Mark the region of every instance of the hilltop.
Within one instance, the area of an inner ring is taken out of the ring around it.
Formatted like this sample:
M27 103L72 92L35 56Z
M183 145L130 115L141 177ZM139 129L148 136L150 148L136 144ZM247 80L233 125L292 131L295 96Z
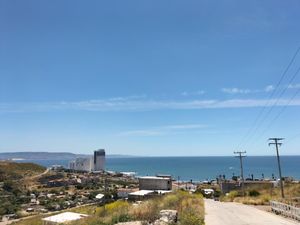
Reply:
M0 182L6 181L9 180L15 180L36 175L41 173L45 171L46 169L45 167L32 163L19 163L8 161L0 161Z

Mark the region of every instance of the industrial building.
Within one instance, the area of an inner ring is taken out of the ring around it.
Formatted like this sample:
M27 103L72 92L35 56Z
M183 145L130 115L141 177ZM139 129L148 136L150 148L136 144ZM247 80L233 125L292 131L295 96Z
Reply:
M154 176L145 176L143 177L139 177L139 189L142 190L172 190L172 180L170 176L166 177L167 176L162 177Z
M73 161L69 162L69 169L77 171L84 171L88 172L97 171L104 171L105 167L105 151L104 149L100 149L95 151L94 150L94 155L90 157L79 157L77 158Z

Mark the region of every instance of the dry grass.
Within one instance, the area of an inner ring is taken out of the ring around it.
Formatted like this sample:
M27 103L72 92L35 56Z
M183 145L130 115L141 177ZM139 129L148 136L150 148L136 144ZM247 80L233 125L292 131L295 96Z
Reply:
M163 209L173 209L178 211L178 215L181 225L204 225L204 205L202 195L198 194L190 194L184 191L180 191L175 193L169 194L162 197L158 197L144 202L139 205L134 205L125 201L118 201L108 204L104 207L89 206L77 208L69 211L87 214L90 217L74 222L68 224L72 225L111 225L119 222L134 221L138 220L152 222L156 220L159 216L159 211ZM20 221L13 225L42 225L41 216L38 216Z
M21 163L6 161L0 161L0 181L9 180L18 180L23 178L37 175L45 171L47 169L46 168L36 164L32 163Z
M262 188L256 187L255 191L256 190L259 194L258 196L249 196L249 192L254 189L253 188L246 191L247 195L246 197L241 197L237 191L233 191L228 194L228 195L221 198L222 201L230 201L239 202L244 204L255 205L268 205L270 200L273 200L282 201L281 196L280 188L279 187L275 188ZM283 201L293 204L293 199L295 198L299 198L300 196L300 184L288 183L287 183L284 188L285 192L285 200Z

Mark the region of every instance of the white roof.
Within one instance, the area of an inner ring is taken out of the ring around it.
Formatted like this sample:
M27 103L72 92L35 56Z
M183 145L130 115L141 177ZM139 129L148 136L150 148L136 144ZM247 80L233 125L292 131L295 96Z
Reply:
M151 190L139 190L141 191L137 191L135 192L129 193L129 195L144 196L148 194L155 192Z
M78 220L88 216L89 215L76 213L70 212L66 212L56 215L45 218L44 218L41 220L52 222L58 223L62 223L70 221Z
M149 176L143 176L138 178L143 179L150 179L165 180L170 180L170 178L163 177Z
M104 194L98 194L94 197L97 199L102 199L104 196Z

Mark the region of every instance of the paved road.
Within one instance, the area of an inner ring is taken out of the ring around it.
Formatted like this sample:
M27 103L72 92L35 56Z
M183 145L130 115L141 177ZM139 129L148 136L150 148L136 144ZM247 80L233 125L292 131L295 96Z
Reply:
M205 224L208 225L295 225L295 224L299 225L300 223L278 216L274 214L257 209L253 207L237 203L228 203L220 202L209 199L205 199L205 213L206 211L205 220Z

